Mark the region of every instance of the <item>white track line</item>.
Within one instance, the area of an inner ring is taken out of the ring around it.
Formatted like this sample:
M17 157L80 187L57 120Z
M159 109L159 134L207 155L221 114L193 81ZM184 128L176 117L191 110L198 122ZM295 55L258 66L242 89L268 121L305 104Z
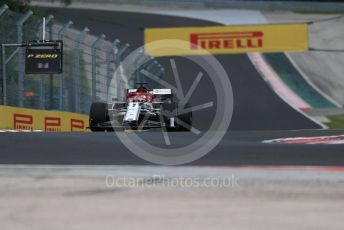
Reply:
M1 129L0 132L4 133L7 132L13 132L11 133L16 132L43 132L43 130L20 130L6 129Z

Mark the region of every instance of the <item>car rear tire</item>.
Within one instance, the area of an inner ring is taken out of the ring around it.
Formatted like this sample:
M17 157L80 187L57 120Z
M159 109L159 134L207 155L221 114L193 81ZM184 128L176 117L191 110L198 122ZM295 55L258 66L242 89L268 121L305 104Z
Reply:
M167 103L163 103L161 107L161 111L163 112L163 119L167 131L190 131L192 124L192 111L188 113L180 114L179 113L178 104L175 102L165 102ZM187 124L190 127L186 127L179 125L175 120L175 125L174 127L170 126L170 119L173 118L177 118ZM190 107L187 103L184 108L188 108ZM171 114L164 114L164 110L165 111Z
M107 105L106 103L98 102L94 102L96 103L92 103L90 110L90 116L89 120L90 130L94 132L103 132L107 130L106 128L100 127L98 125L105 122L109 120L108 119Z
M190 131L192 126L192 111L191 111L187 113L179 114L180 110L178 110L178 116L177 116L179 120L180 120L189 126L190 127L186 127L179 125L179 130L182 131ZM187 103L184 107L185 109L190 108L190 105L188 104Z
M176 122L175 125L176 125L175 127L171 127L170 124L170 119L177 116L177 111L178 105L174 102L166 102L162 104L161 105L161 110L163 121L164 124L163 124L168 132L174 131L178 131L178 128Z

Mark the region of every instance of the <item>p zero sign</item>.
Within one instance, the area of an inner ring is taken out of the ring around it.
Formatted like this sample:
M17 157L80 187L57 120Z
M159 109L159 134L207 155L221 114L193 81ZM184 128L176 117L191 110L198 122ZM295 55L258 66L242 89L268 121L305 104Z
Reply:
M58 74L62 72L63 56L63 45L62 41L56 41L54 42L45 42L29 43L26 48L25 69L26 74Z
M307 24L275 24L271 25L228 26L197 27L177 28L145 29L145 48L146 52L153 56L193 55L212 54L229 54L255 52L281 52L304 51L308 50L308 28ZM180 41L180 49L176 49L171 43ZM154 42L160 42L158 49Z
M61 73L62 69L61 60L61 53L59 50L51 49L27 49L26 52L26 64L25 68L27 74L42 74L57 73Z

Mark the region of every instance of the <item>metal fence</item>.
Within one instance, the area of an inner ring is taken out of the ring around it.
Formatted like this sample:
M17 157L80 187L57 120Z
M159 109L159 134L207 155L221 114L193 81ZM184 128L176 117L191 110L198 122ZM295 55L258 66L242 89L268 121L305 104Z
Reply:
M46 19L46 26L47 30L46 39L55 40L63 40L64 44L63 74L37 75L25 75L24 54L24 48L17 48L2 46L1 51L1 104L12 106L41 109L67 111L87 114L93 101L108 101L110 97L121 101L125 88L129 85L133 86L136 81L147 81L139 70L143 69L161 78L164 74L164 70L158 62L140 50L130 57L134 58L133 65L123 67L122 62L130 52L130 45L122 42L117 39L112 42L107 41L104 33L98 37L91 35L88 27L81 31L73 29L73 21L63 25L55 23L53 15L49 15ZM24 14L19 14L11 11L4 5L0 9L0 44L19 43L34 40L41 39L43 23L41 18L34 16L31 11ZM139 64L136 60L141 60Z

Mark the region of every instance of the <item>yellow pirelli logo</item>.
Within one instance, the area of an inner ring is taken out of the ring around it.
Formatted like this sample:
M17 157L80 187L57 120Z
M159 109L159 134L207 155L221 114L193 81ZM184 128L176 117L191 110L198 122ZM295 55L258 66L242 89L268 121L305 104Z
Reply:
M304 51L308 50L308 24L275 24L273 25L222 26L200 27L173 28L145 29L145 51L153 56L195 55L210 54L229 54L255 52L287 52ZM173 41L180 41L177 46ZM158 42L160 45L153 45Z
M29 54L28 53L27 58L42 59L55 59L59 57L59 55L57 54Z

